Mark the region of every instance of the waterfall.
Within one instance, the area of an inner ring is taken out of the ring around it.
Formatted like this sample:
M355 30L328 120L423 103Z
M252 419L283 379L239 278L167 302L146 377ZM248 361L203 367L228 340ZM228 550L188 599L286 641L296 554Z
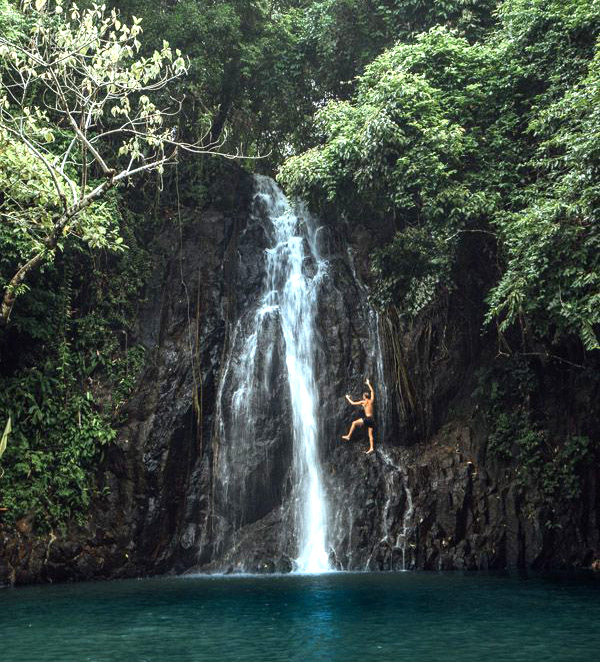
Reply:
M387 450L381 450L380 455L384 463L385 468L383 476L386 500L382 511L381 522L383 536L379 542L389 545L391 551L401 549L402 557L402 571L407 570L407 548L413 546L409 541L414 532L413 519L415 510L412 492L409 486L408 475L406 469L401 462L397 463ZM397 527L390 527L390 517L398 508L400 502L399 498L401 489L404 493L405 501L401 529L394 538L393 530ZM367 567L376 548L374 548L367 562ZM390 560L393 562L393 555Z
M218 467L218 478L222 487L223 509L237 513L233 528L258 520L263 515L254 492L259 484L263 493L268 493L270 480L269 453L261 447L260 430L272 425L273 411L269 404L276 400L286 401L289 427L293 441L290 496L291 516L297 543L295 570L302 573L315 573L329 570L327 543L327 513L319 456L318 398L316 376L316 315L320 282L326 273L327 263L320 255L317 244L317 227L308 213L301 207L293 209L273 179L256 175L251 219L263 228L268 241L261 290L255 306L240 318L235 328L231 351L219 391L220 443L222 449ZM243 475L236 469L241 457L254 462L252 474ZM285 410L282 403L277 410ZM278 436L285 437L285 429Z
M403 474L403 479L405 484L404 488L407 501L407 505L403 516L402 525L402 532L400 537L402 545L402 570L407 570L406 563L406 557L407 543L409 536L412 532L410 524L414 514L414 507L412 493L408 485L406 474Z

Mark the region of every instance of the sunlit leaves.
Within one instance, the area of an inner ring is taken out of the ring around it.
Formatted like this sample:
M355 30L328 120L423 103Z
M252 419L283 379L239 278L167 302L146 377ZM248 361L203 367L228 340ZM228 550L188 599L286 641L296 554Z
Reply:
M415 314L431 301L438 283L447 278L458 233L472 224L485 222L488 212L496 207L497 195L491 182L482 188L475 174L479 164L479 155L488 137L469 131L469 121L478 105L484 109L478 118L486 124L492 121L484 104L488 94L494 54L488 47L469 44L465 39L439 27L420 37L414 45L399 44L376 59L358 80L357 93L351 102L332 101L316 114L315 125L322 145L286 162L278 175L287 188L317 205L325 199L352 219L359 214L395 225L399 231L393 243L382 252L373 265L383 281L375 294L383 305L404 297L406 306ZM421 266L407 277L398 273L405 254L411 254ZM420 262L414 254L420 250L431 250ZM432 241L422 241L411 248L409 243L428 236Z
M97 204L114 186L138 173L162 169L165 163L175 158L178 147L175 128L166 126L165 118L177 115L180 106L171 99L172 107L161 107L152 97L186 72L187 66L179 50L173 51L164 39L159 49L145 57L139 57L141 22L135 16L129 24L121 20L116 10L94 3L83 8L59 0L51 3L25 3L26 30L0 36L0 156L8 170L2 174L4 194L0 202L6 235L14 235L15 244L9 251L12 269L4 264L0 272L4 280L0 322L7 323L16 293L21 291L28 271L49 260L71 235L79 236L93 248L123 249L118 243L114 210L109 215L107 205ZM201 146L186 145L201 151Z

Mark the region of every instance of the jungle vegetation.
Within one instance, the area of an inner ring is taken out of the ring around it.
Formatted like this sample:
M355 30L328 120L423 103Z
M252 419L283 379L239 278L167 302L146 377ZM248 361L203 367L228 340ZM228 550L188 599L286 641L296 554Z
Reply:
M208 185L221 156L174 151L174 142L247 157L240 166L276 175L288 192L304 198L316 212L384 228L391 238L373 254L372 296L382 311L393 307L404 320L415 319L455 286L454 276L470 237L478 236L492 263L483 326L516 368L494 370L482 389L496 388L489 408L495 422L490 449L509 462L510 438L522 438L522 464L535 476L546 456L543 426L513 398L526 381L530 392L533 357L552 357L583 372L593 372L600 346L600 1L591 0L125 0L109 4L0 0L0 287L5 304L0 339L0 431L12 422L1 464L0 500L6 522L30 515L40 526L55 527L85 517L94 489L93 475L105 445L113 440L121 409L144 362L144 350L130 342L154 237L166 221L160 211L171 195L163 182L177 178L181 199L199 206L209 204ZM592 446L589 438L578 432L565 439L565 448L574 448L571 477ZM113 71L115 76L99 81L84 70L93 54L97 71ZM122 172L137 175L136 189L115 186ZM14 279L31 260L37 260L22 278ZM73 213L99 186L103 191ZM90 45L80 45L92 31L98 33ZM57 62L59 78L49 76Z

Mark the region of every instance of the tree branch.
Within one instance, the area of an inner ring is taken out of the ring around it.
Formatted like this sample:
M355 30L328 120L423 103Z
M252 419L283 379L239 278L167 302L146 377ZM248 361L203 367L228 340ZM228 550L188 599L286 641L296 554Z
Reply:
M54 168L40 151L24 136L22 131L20 132L0 121L0 127L20 140L36 157L40 159L50 174L58 196L65 212L67 211L68 206L66 198L60 187ZM61 174L64 178L64 174Z

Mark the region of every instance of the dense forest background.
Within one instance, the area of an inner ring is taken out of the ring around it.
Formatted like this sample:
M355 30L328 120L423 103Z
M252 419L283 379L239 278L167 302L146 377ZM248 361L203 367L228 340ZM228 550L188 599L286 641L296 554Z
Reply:
M464 266L478 261L485 333L494 359L480 375L480 393L490 424L489 451L505 464L518 467L549 504L579 497L581 472L598 457L597 412L600 312L600 2L587 0L405 0L128 0L114 3L123 24L140 24L139 48L126 57L148 58L166 42L186 60L186 73L156 92L152 103L181 102L171 127L183 143L211 145L224 155L242 154L237 166L220 155L182 153L170 164L110 192L51 246L42 247L43 260L19 287L8 321L0 327L0 434L9 418L12 426L0 464L0 501L3 523L10 524L27 515L41 529L57 528L74 519L83 522L95 490L94 471L121 421L123 407L147 358L136 340L135 318L147 278L153 241L167 224L182 225L181 208L225 204L222 182L237 167L276 176L289 193L302 197L324 219L340 217L369 226L377 240L372 251L370 290L378 308L406 324L425 316L461 284ZM4 294L15 271L39 251L49 208L59 204L50 191L49 174L0 122L0 284ZM57 15L55 3L22 3L0 0L0 74L5 85L12 52L31 38L31 26L42 17L54 29L72 29L79 17L67 10ZM65 139L65 118L46 106L42 86L32 86L27 107L42 109L36 130L50 132L58 155ZM544 392L558 384L573 398L565 411L548 411ZM102 180L103 173L92 167L86 187ZM97 118L100 126L111 126L109 116ZM7 109L15 102L3 94Z

